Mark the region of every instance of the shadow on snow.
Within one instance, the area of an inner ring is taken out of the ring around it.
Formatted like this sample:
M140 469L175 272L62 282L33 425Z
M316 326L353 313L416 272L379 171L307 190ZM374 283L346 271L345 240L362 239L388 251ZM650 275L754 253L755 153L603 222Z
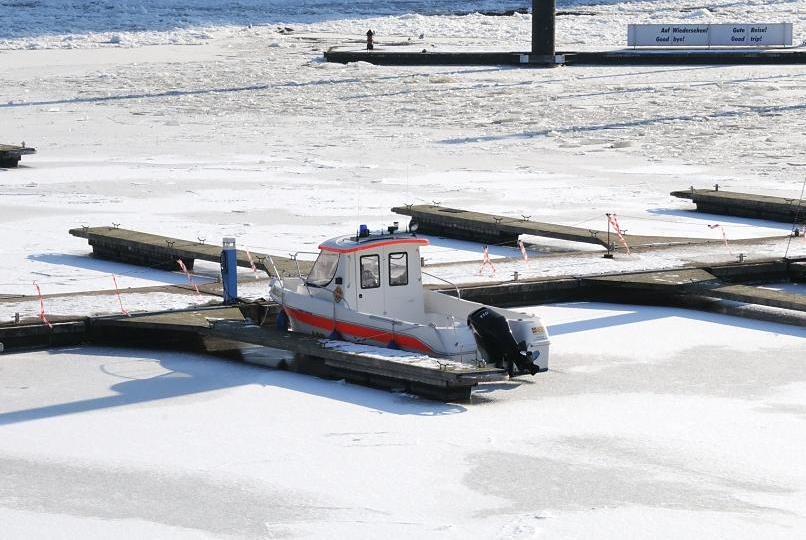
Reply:
M249 385L281 388L394 414L407 415L434 416L465 412L465 408L459 405L423 400L403 395L290 372L259 367L196 354L135 349L115 349L103 347L84 347L52 350L50 354L57 357L62 354L79 352L84 356L129 358L135 353L139 359L153 360L170 372L145 379L130 379L114 384L109 388L116 395L106 396L15 411L0 414L0 425L12 424L180 397ZM101 370L109 374L102 365Z
M647 322L673 317L743 329L750 329L766 332L806 338L806 328L771 322L753 320L735 316L711 313L681 308L579 302L573 303L553 304L560 307L579 307L587 310L620 311L620 313L612 314L602 317L558 324L547 324L550 337L593 330L600 330L634 323Z

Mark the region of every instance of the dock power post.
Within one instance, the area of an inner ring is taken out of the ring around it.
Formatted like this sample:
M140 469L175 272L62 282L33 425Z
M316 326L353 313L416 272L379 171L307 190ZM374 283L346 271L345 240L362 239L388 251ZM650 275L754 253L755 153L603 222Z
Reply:
M224 304L232 304L237 302L237 263L235 238L225 237L223 240L223 245L220 260L223 289L224 299Z

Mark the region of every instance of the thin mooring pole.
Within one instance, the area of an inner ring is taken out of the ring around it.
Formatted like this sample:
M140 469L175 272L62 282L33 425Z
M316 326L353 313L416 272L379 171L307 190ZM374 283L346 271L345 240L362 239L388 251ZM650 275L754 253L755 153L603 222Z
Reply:
M532 62L537 63L554 63L555 49L555 30L556 0L532 0L532 50L531 50Z
M612 246L610 238L610 220L611 214L606 212L607 220L607 240L606 253L602 256L605 258L610 259L614 258Z

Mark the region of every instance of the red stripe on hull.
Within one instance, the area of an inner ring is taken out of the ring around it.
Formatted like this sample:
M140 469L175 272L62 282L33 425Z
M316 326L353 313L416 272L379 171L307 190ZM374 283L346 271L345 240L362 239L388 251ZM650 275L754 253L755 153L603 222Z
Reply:
M415 337L398 333L394 334L388 331L332 319L320 316L304 311L285 306L284 308L290 317L304 324L321 329L329 334L335 330L343 336L352 336L359 339L372 341L386 347L391 343L404 350L426 353L433 353L432 348Z

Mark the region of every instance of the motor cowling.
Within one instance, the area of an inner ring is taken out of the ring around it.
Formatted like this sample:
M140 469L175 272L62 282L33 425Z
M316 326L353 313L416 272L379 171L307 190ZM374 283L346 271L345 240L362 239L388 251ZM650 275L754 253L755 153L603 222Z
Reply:
M478 347L482 352L487 362L493 364L497 367L506 369L511 377L526 373L535 374L540 370L533 362L525 341L517 341L513 334L508 321L506 317L486 306L469 314L467 322L472 331Z

